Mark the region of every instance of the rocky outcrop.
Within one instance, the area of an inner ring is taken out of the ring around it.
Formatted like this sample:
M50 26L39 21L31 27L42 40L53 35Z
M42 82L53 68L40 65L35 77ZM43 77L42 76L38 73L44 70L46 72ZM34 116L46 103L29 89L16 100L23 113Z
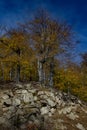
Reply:
M2 129L23 130L49 130L49 128L51 124L53 124L51 128L50 129L55 130L53 129L64 130L69 129L66 124L64 127L64 124L65 118L70 121L75 122L76 120L76 124L73 125L75 126L72 126L73 129L85 130L87 129L87 125L83 126L84 122L82 125L79 121L81 117L80 118L80 114L87 116L87 109L86 105L83 105L81 101L77 98L76 97L71 95L68 98L68 95L66 94L51 88L46 88L44 85L43 88L40 84L36 83L37 84L9 84L9 88L8 89L4 88L0 90L0 126L1 126L0 130Z

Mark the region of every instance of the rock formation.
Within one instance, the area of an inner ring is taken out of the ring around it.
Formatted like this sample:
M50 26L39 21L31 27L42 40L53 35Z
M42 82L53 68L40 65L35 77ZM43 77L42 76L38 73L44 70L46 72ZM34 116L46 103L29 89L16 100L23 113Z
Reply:
M76 97L72 95L68 96L67 94L52 88L48 88L44 86L42 86L38 83L20 84L15 84L11 83L7 85L10 87L4 86L6 85L1 86L0 91L0 130L70 130L72 127L72 130L87 130L87 123L86 125L87 119L87 108L86 104L84 104Z

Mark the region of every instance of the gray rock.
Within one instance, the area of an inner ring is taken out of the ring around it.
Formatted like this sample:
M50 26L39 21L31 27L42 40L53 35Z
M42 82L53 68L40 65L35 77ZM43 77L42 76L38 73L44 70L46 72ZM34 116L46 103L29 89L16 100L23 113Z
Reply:
M52 101L49 97L47 100L49 106L50 105L52 107L56 106L56 102Z
M21 94L22 92L22 90L16 90L17 95L18 94Z
M24 111L20 109L18 109L16 113L18 115L24 115Z
M40 95L40 99L43 99L47 100L48 99L47 95Z
M15 88L8 90L4 90L0 91L0 99L1 97L0 104L0 124L5 124L7 121L7 125L9 125L9 122L12 127L12 125L14 126L15 123L19 125L19 128L23 129L27 129L27 124L31 122L33 126L33 122L34 123L38 126L42 125L41 124L47 123L47 129L51 124L53 130L57 129L62 130L68 129L68 124L65 128L65 125L64 127L65 121L60 119L61 118L64 116L64 117L68 117L66 118L71 121L72 119L72 127L77 128L80 130L86 130L81 123L76 124L74 120L78 121L80 119L80 115L83 114L82 119L79 121L82 121L83 117L84 119L87 113L87 110L85 106L81 105L81 102L72 96L68 99L68 96L65 92L64 94L60 92L54 91L56 90L51 88L47 89L48 88L42 89L42 87L41 86L39 90L39 86L36 88L35 88L29 84L22 85L18 84ZM84 125L86 128L86 126L84 121ZM15 128L11 128L16 130L16 126ZM75 100L74 102L71 100ZM45 122L46 120L47 118L47 122ZM40 130L41 128L40 126L40 128L38 127ZM66 100L63 99L65 98ZM61 114L63 115L58 115ZM51 122L48 121L50 120ZM42 119L42 121L40 120ZM42 118L43 117L43 120ZM44 123L43 122L44 120Z
M56 96L55 99L56 103L58 103L59 107L61 105L63 101L61 100L63 99L61 99Z
M71 111L72 110L71 107L64 107L66 108L61 108L63 109L59 110L59 114L63 114L61 113L65 114L69 114Z
M55 108L51 108L50 111L52 114L57 110Z
M76 127L80 130L86 130L83 126L83 125L79 123L75 125L77 126Z
M26 103L33 102L34 101L33 94L31 93L24 93L23 95L22 93L23 101ZM25 92L26 92L26 91L25 90Z
M11 106L8 108L11 113L15 111L15 107L13 106Z
M67 115L67 117L73 120L76 120L74 119L79 118L79 116L72 112L71 113Z
M51 111L50 113L49 111L48 116L51 117L52 115Z
M27 91L33 94L36 93L37 90L35 89L31 89L33 90L29 90Z
M3 97L2 98L5 100L9 98L9 96L5 94L1 96Z
M37 95L43 95L45 93L43 91L39 91Z
M21 101L19 99L15 98L13 101L13 106L17 106L21 104Z
M78 103L81 104L82 104L81 100L78 100Z
M30 89L31 85L30 83L25 85L27 88L28 89Z
M6 121L7 120L3 117L0 117L0 124L4 124Z
M3 116L7 118L5 119L10 119L11 115L11 112L9 111L3 114Z
M48 114L50 109L49 109L48 105L47 107L43 107L40 109L41 113L41 115Z
M47 92L46 90L45 94L49 97L52 97L54 99L55 98L54 93L50 92Z
M19 88L23 88L23 85L19 84L16 84L16 87Z
M37 101L38 99L38 97L36 96L34 96L34 101Z
M26 90L22 90L21 94L22 93L23 94L27 94L29 92Z
M3 110L4 109L0 108L0 116L4 115L3 114Z
M7 99L4 101L4 105L8 106L12 104L11 99Z
M3 107L2 109L3 113L7 112L9 109L9 107Z

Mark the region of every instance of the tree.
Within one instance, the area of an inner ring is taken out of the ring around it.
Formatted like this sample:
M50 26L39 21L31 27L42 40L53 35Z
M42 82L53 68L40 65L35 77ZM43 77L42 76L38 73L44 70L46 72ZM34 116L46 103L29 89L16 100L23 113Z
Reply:
M1 37L0 40L0 50L1 62L11 64L10 73L11 75L13 70L13 65L15 70L16 68L16 76L15 78L17 79L15 79L17 83L20 81L20 76L21 68L23 64L27 64L28 62L31 63L32 58L33 60L33 56L34 54L32 49L29 45L29 41L27 39L27 35L24 31L23 33L23 30L18 28L19 29L12 29L7 32L6 36Z
M53 76L55 56L68 50L73 45L72 38L73 34L70 26L67 24L63 22L62 23L55 20L49 16L48 12L47 12L43 9L42 9L38 11L37 12L34 17L32 21L31 19L31 22L27 22L27 24L25 26L31 36L33 47L36 52L36 55L38 63L38 70L39 82L44 83L46 82L46 80L49 82L50 86L53 86ZM46 76L47 74L45 73L46 63L49 67L49 75L47 79Z
M82 61L81 64L82 76L83 77L82 80L82 85L85 86L87 85L87 52L83 53L85 54L81 54Z

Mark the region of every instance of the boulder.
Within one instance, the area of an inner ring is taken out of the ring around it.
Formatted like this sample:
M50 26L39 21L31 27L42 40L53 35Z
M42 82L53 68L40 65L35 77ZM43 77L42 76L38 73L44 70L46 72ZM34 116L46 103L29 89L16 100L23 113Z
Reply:
M17 90L16 91L17 94L21 94L22 92L23 91L19 89Z
M56 102L52 101L49 97L47 100L49 106L53 107L56 106Z
M40 109L41 113L41 115L48 114L50 109L49 109L48 105L47 107L43 107Z
M21 104L21 101L19 99L15 98L13 101L13 106L17 106Z
M9 98L10 97L6 94L4 94L3 96L2 94L2 98L5 100Z
M10 107L8 106L12 105L11 99L6 99L3 104L7 107Z
M39 95L43 95L44 93L44 91L40 91L36 94L39 96Z
M23 85L19 84L14 85L18 88L22 89L23 87Z
M30 82L29 84L25 84L26 88L29 89L30 89L31 85Z
M37 101L38 99L38 97L36 96L34 96L34 101Z
M56 110L55 108L51 108L50 111L53 115Z
M31 89L33 90L28 90L29 93L35 94L37 90L35 89Z
M77 118L79 118L78 114L77 116L76 113L71 112L71 113L67 115L68 118L74 120Z
M49 97L50 97L54 99L55 98L54 93L47 91L45 91L45 94Z
M82 124L78 123L77 122L76 127L80 130L86 130L83 126Z
M61 113L65 114L69 114L72 110L72 108L70 107L66 107L62 108L60 111L59 109L59 114L63 114Z
M23 94L27 94L29 92L26 90L22 90L21 93Z
M27 103L35 101L34 100L33 94L31 93L23 93L22 95L24 103ZM25 90L25 92L26 92L26 91Z

